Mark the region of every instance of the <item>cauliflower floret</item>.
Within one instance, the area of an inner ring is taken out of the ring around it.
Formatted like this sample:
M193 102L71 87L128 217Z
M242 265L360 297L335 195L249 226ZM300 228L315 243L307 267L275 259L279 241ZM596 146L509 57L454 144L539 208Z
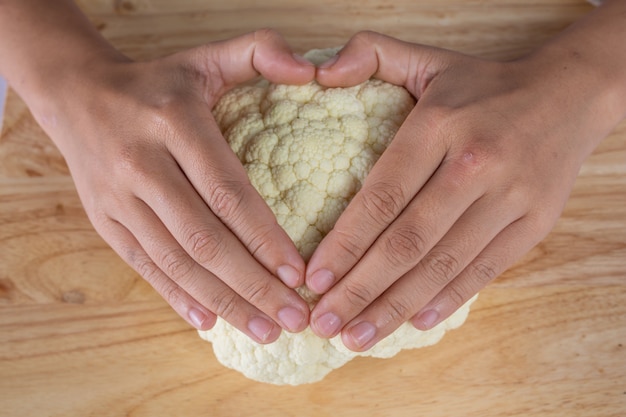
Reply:
M388 145L415 103L413 97L403 88L373 79L351 88L325 88L313 82L303 86L276 85L263 81L256 85L235 89L224 95L212 112L226 139L245 167L252 183L276 215L277 220L294 242L304 259L308 260L321 240L330 230L355 193L360 189L367 174ZM328 340L317 337L309 328L298 334L284 332L276 342L268 345L258 344L220 318L212 330L199 332L201 337L211 342L217 359L226 366L239 371L249 378L267 383L295 385L319 381L330 372L357 356L392 357L402 350L437 344L447 330L460 326L465 321L473 298L452 316L428 332L419 331L407 323L367 352L351 352L343 345L340 336ZM336 53L336 49L311 51L306 57L318 64ZM304 287L297 290L312 306L316 300L314 294Z

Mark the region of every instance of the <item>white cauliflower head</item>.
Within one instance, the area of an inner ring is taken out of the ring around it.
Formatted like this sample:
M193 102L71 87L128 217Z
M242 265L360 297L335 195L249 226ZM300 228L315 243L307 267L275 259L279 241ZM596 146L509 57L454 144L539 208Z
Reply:
M389 143L416 102L404 88L373 79L351 88L325 88L314 82L301 86L276 85L263 81L253 86L240 87L225 94L212 111L226 139L245 167L252 183L276 215L278 222L291 237L304 259L308 260L320 241L330 230L355 193L359 190L367 174ZM422 332L407 323L367 352L356 353L345 348L339 336L329 340L319 338L309 328L298 334L284 332L276 342L268 345L258 344L220 318L210 331L200 331L200 337L212 342L216 358L226 366L239 371L249 378L267 383L295 385L319 381L332 370L340 367L356 356L391 357L401 350L431 345L439 341L446 330L461 326L468 314L470 301L451 317L430 331ZM335 53L336 49L310 51L306 57L315 62L322 62ZM316 299L306 288L300 288L299 293L313 305Z

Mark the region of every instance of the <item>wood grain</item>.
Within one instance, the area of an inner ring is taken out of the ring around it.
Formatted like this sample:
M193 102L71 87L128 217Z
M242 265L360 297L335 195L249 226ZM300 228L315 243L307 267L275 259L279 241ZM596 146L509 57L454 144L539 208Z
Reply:
M216 363L210 348L96 235L83 210L62 157L38 126L20 99L10 92L0 139L0 416L274 416L586 416L626 416L626 122L617 127L585 163L564 212L550 236L481 293L465 326L448 334L437 346L404 353L390 360L357 359L317 384L294 387L275 387L250 381ZM255 1L82 0L78 2L105 37L134 59L146 59L265 26L277 27L297 50L342 44L357 29L374 29L412 41L436 45L490 58L507 59L524 54L591 9L581 0L484 1L478 0L405 1L365 0L358 2L269 0L260 5Z

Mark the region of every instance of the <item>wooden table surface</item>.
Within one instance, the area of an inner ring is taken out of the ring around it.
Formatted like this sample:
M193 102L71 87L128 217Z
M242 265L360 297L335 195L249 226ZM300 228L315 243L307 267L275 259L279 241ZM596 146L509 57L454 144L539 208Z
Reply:
M217 364L211 349L96 234L85 215L62 157L36 124L20 99L10 92L0 140L0 416L383 416L626 416L626 122L617 127L585 163L565 211L552 233L523 259L482 292L465 326L448 334L437 346L403 353L390 360L357 359L317 384L294 387L277 387L253 382ZM105 37L130 56L142 60L261 27L275 27L281 31L296 50L339 45L358 29L373 29L411 41L432 44L490 58L505 59L524 54L592 9L583 0L413 0L309 1L265 0L261 6L255 1L84 0L79 2Z

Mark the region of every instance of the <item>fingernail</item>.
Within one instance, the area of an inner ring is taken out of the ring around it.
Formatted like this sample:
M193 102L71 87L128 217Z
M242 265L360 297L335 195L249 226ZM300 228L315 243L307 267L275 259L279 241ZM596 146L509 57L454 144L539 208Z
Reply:
M338 316L333 313L329 312L324 314L317 319L315 323L317 329L321 332L321 336L329 338L335 336L338 332L341 326L341 322Z
M283 307L277 314L279 319L287 330L291 332L296 332L300 330L305 318L305 316L298 310L294 308L290 307Z
M329 290L332 286L335 280L334 274L330 271L326 269L321 269L313 273L309 280L309 288L318 294L322 294Z
M208 319L207 315L205 314L201 311L195 308L191 308L188 312L188 316L191 321L196 328L198 329L202 329L203 327L204 322Z
M418 320L421 321L425 328L429 329L431 328L438 322L439 318L439 313L435 310L427 310L420 315L419 314Z
M277 268L277 275L281 281L291 288L298 286L300 279L300 273L293 267L289 265L283 265Z
M248 323L248 329L262 342L267 342L274 328L274 324L263 318L259 317L253 317Z
M335 55L329 59L318 66L318 68L322 69L326 69L332 66L336 63L339 58L339 55Z
M357 346L361 348L367 345L374 337L376 333L376 327L372 324L368 322L362 322L348 329L348 334L350 335Z
M305 65L309 66L313 66L313 63L302 56L298 54L294 53L292 55L294 60L299 63Z

